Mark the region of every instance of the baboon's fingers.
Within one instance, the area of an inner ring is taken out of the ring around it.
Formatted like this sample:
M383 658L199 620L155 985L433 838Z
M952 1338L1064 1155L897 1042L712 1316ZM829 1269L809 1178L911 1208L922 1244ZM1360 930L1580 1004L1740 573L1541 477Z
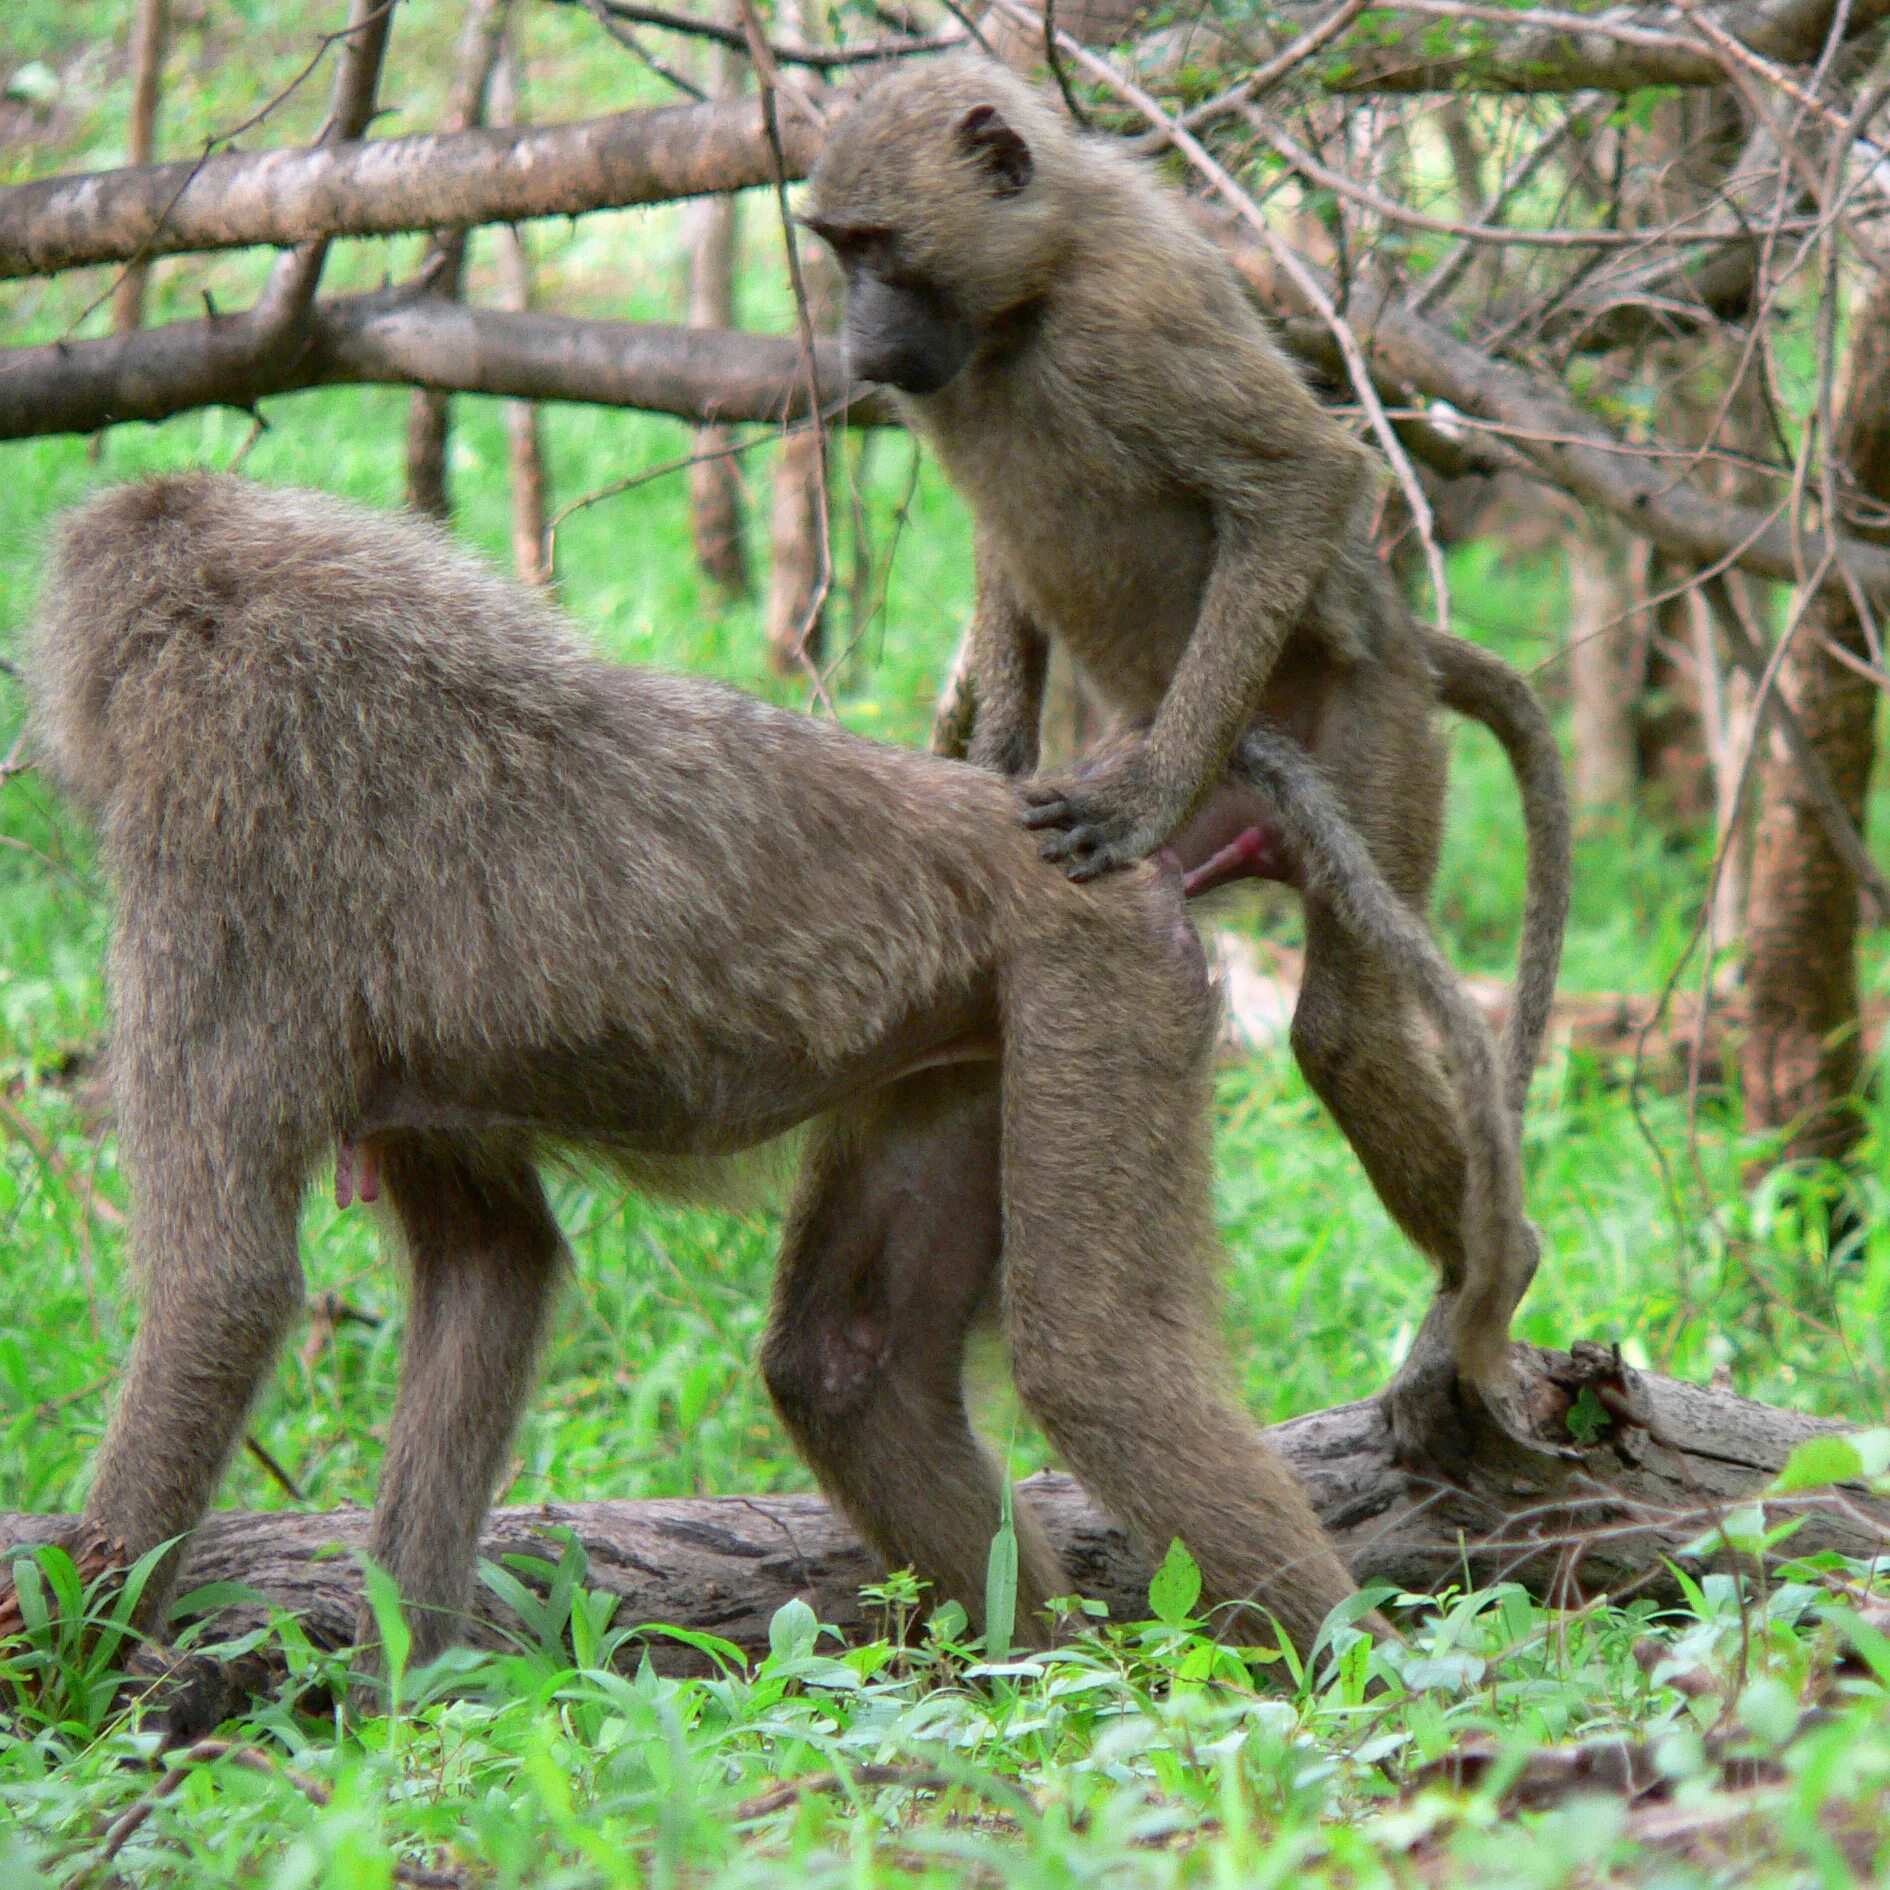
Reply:
M1021 790L1026 806L1020 817L1021 824L1030 829L1068 825L1076 816L1076 808L1071 797L1061 790L1044 787L1028 787Z

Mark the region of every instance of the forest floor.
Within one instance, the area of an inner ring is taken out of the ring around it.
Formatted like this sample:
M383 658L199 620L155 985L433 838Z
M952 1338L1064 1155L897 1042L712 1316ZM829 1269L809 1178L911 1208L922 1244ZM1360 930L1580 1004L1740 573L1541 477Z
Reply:
M1890 1652L1849 1570L1784 1566L1758 1586L1710 1575L1665 1612L1646 1601L1551 1614L1511 1587L1408 1602L1409 1648L1377 1656L1343 1630L1307 1673L1217 1647L1193 1618L1186 1568L1171 1568L1142 1622L1106 1623L1053 1658L994 1660L943 1621L914 1645L841 1649L805 1609L782 1611L768 1660L689 1681L638 1670L635 1648L661 1626L610 1619L570 1564L513 1652L399 1676L407 1714L346 1727L300 1709L335 1671L286 1618L267 1631L293 1680L157 1793L150 1732L117 1708L103 1654L29 1607L28 1633L0 1651L0 1881L311 1884L1276 1884L1850 1883L1890 1867ZM1890 1138L1881 1104L1851 1173L1748 1172L1762 1157L1725 1092L1673 1095L1559 1045L1534 1086L1524 1156L1545 1259L1517 1329L1528 1340L1619 1339L1630 1362L1868 1426L1883 1422L1890 1375ZM99 1080L108 895L88 840L32 771L0 782L0 1510L75 1509L134 1320L122 1238L126 1199ZM572 1180L556 1189L575 1269L503 1493L508 1502L806 1488L755 1372L777 1218L651 1205ZM1268 1421L1374 1392L1392 1372L1430 1295L1427 1267L1390 1226L1350 1154L1276 1043L1219 1071L1218 1214L1231 1259L1228 1328L1249 1404ZM311 1315L268 1387L222 1499L231 1506L324 1508L371 1501L392 1401L402 1301L365 1218L316 1195L303 1226ZM163 467L241 463L249 474L399 503L404 395L348 389L273 402L265 432L222 412L110 437L0 445L0 658L30 612L46 522L96 483ZM846 531L832 635L837 713L860 732L917 741L969 600L964 518L900 437L844 452L874 581L855 588ZM680 477L665 476L573 515L558 536L563 601L611 656L715 674L804 708L806 687L767 677L756 606L716 607L695 577ZM1707 870L1700 840L1627 818L1583 835L1564 986L1655 992L1685 959ZM1523 864L1513 790L1486 735L1460 730L1437 923L1459 965L1500 976L1513 955ZM675 216L648 212L534 233L549 305L674 319L683 282ZM1561 561L1482 543L1453 555L1457 627L1525 665L1556 694ZM28 0L9 32L67 88L57 146L5 159L9 176L113 161L123 80L49 0ZM563 407L547 414L548 457L558 503L668 464L689 450L685 428L637 416ZM564 117L649 95L580 16L527 15L534 111ZM194 65L165 107L173 151L238 118L294 47L278 28ZM497 560L506 546L505 446L495 406L461 401L451 457L462 537ZM386 94L429 123L453 26L445 0L411 0ZM153 314L243 302L255 258L163 264ZM0 321L14 340L62 334L103 281L7 286ZM784 327L776 227L748 218L743 320ZM344 245L330 282L363 285L416 259L416 245ZM1291 906L1254 894L1218 916L1235 934L1294 941ZM1021 1473L1048 1461L1042 1441L994 1387L988 1419ZM24 711L12 674L0 671L0 755ZM113 1820L137 1812L114 1866L100 1858ZM763 514L770 446L743 460ZM1540 1755L1569 1742L1604 1742L1578 1764ZM120 7L80 13L122 44Z

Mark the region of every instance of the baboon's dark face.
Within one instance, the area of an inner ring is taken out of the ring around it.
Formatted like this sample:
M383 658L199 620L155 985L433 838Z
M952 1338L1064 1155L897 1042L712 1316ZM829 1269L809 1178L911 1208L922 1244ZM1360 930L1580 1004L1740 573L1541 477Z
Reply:
M858 379L890 385L906 394L922 396L939 392L957 376L972 354L974 336L971 324L950 291L901 265L892 233L881 229L844 226L815 219L809 225L830 243L848 282L845 341L850 372Z

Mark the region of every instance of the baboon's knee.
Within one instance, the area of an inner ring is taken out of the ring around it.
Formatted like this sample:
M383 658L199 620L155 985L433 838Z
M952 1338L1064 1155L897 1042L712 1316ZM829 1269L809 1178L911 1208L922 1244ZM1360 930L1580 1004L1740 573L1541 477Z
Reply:
M1346 1069L1357 1053L1356 1037L1341 1006L1320 1002L1307 1002L1303 997L1295 1012L1290 1029L1290 1043L1297 1064L1311 1086L1322 1094L1341 1083Z
M1109 1368L1101 1361L1070 1354L1041 1342L1030 1321L1012 1316L1012 1379L1019 1401L1068 1455L1065 1437L1092 1435L1111 1427L1095 1386Z
M784 1422L800 1432L828 1430L854 1419L870 1406L882 1382L890 1345L883 1321L870 1312L848 1310L771 1329L763 1348L762 1367L765 1384Z

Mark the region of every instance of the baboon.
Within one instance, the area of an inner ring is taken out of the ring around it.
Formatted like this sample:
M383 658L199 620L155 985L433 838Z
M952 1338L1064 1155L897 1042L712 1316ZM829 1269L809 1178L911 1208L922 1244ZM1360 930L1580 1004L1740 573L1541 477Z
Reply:
M1506 1348L1510 1319L1535 1267L1538 1241L1522 1207L1517 1120L1545 1027L1566 915L1569 841L1559 761L1541 706L1503 664L1415 625L1370 542L1371 458L1300 381L1224 256L1144 169L989 60L958 56L885 77L835 128L814 170L804 221L832 247L848 278L847 342L855 375L889 385L975 515L977 591L970 637L971 761L1013 777L1035 769L1046 649L1058 637L1135 734L1086 767L1024 784L1025 822L1075 881L1127 865L1174 838L1214 794L1245 836L1246 865L1300 885L1306 905L1307 971L1292 1030L1295 1053L1400 1225L1441 1267L1440 1299L1386 1399L1403 1455L1432 1463L1461 1453L1460 1382L1517 1438L1536 1441L1517 1408ZM1494 1042L1423 923L1442 827L1445 763L1431 713L1440 700L1490 723L1518 768L1532 850L1519 986L1501 1071Z
M620 668L592 658L545 605L456 550L436 527L309 493L196 474L110 490L66 518L26 653L36 739L56 778L96 820L114 885L112 1073L144 1314L86 1504L87 1522L134 1553L193 1528L213 1495L260 1379L303 1302L296 1229L304 1190L338 1148L337 1192L384 1193L412 1275L404 1364L370 1540L406 1600L418 1659L446 1645L467 1602L478 1530L524 1398L564 1250L539 1177L545 1160L598 1157L653 1187L709 1186L733 1156L812 1120L763 1359L768 1386L821 1482L891 1564L906 1563L978 1618L1002 1486L967 1422L959 1381L967 1329L988 1310L1002 1321L1020 1394L1074 1470L1153 1554L1180 1536L1217 1601L1260 1601L1302 1650L1352 1583L1292 1475L1230 1393L1218 1315L1206 1070L1215 1002L1172 866L1048 887L1010 785L959 762L880 746L702 680ZM1002 1188L919 1268L898 1269L868 1237L885 1201L927 1190L924 1133L979 1096L999 1099L977 1153ZM1067 1583L1041 1528L1017 1505L1024 1632Z

